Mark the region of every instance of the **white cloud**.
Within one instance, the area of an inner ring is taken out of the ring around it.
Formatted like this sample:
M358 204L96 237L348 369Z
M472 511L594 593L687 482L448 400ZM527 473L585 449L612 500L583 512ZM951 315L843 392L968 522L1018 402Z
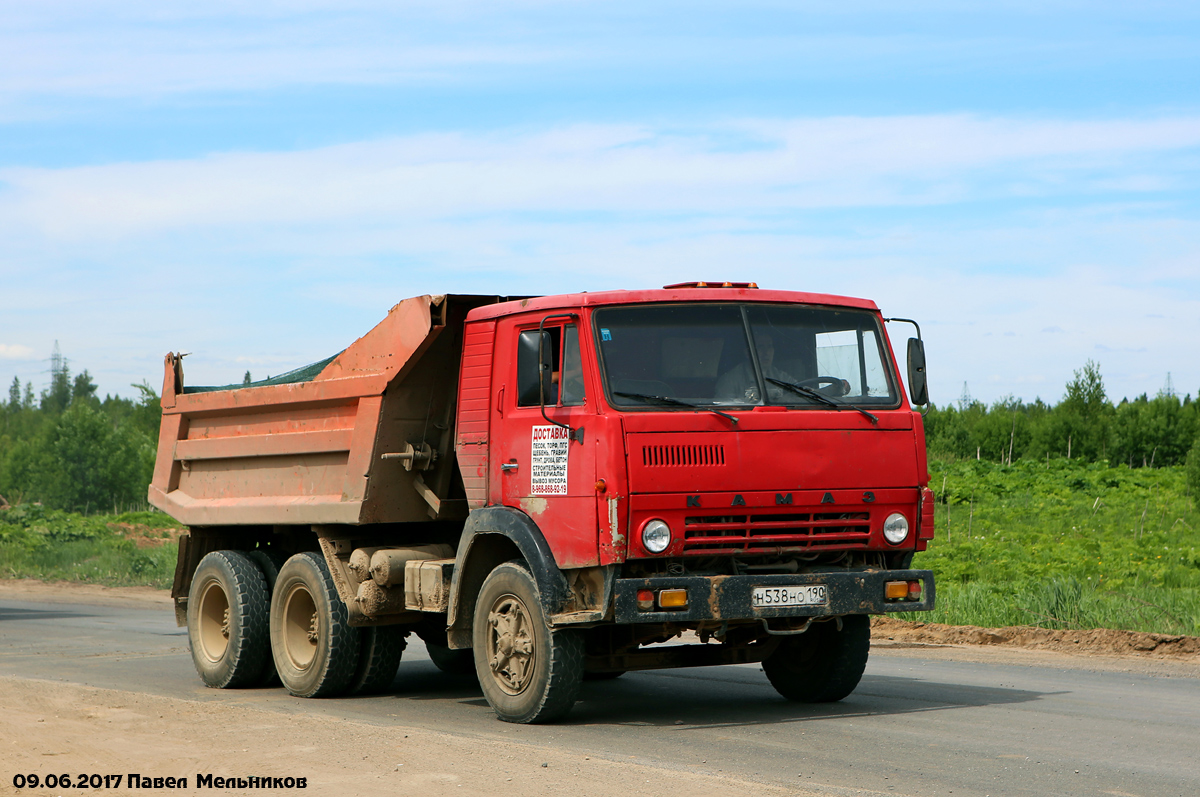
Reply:
M582 77L599 72L637 77L678 71L716 82L762 70L767 83L788 75L875 78L904 69L917 80L932 74L1000 69L1017 79L1052 64L1083 71L1147 57L1192 65L1195 43L1185 34L1160 31L1172 23L1185 31L1192 17L1177 4L1152 8L1089 4L1085 10L1019 2L979 4L949 3L855 3L844 8L831 4L762 2L734 4L654 3L584 3L560 0L422 2L324 2L196 3L99 0L95 2L6 3L0 27L0 105L33 99L27 113L49 97L158 98L192 92L246 92L314 86L445 85L494 80L496 70L542 68L552 80L571 70Z
M1060 195L1092 190L1089 180L1121 174L1130 159L1160 179L1184 184L1195 177L1170 159L1171 154L1200 146L1200 118L1184 117L1136 122L1114 121L1073 122L928 116L759 121L674 132L639 126L581 125L546 131L496 133L483 135L433 134L385 139L290 153L226 153L197 159L55 169L0 169L0 208L9 224L32 227L55 239L115 238L192 227L246 228L259 225L401 223L493 213L668 213L723 214L788 213L817 208L915 206L981 199Z
M941 116L763 120L670 131L646 125L579 125L555 129L397 137L291 153L224 153L196 159L71 168L0 170L0 237L7 246L0 268L8 295L24 315L0 317L0 338L35 322L45 329L43 349L60 337L66 354L95 375L103 391L157 376L162 351L190 349L188 377L198 384L238 381L245 370L281 372L334 353L374 324L395 301L425 292L542 293L652 286L690 279L752 279L767 287L869 296L888 314L919 318L929 343L932 394L939 403L957 398L964 380L985 401L1007 394L1056 400L1073 369L1098 358L1113 397L1155 391L1168 369L1182 392L1200 387L1200 372L1176 342L1200 339L1200 223L1188 202L1120 180L1131 168L1194 191L1193 149L1200 146L1200 118L1074 122ZM977 212L978 200L1001 200L1008 209Z
M486 3L398 2L207 4L115 2L7 4L0 31L0 104L19 105L22 100L34 99L33 107L51 97L153 98L197 92L254 91L310 86L433 84L457 81L476 68L535 64L562 57L568 50L549 36L532 37L519 20L521 5L495 8Z
M4 344L0 343L0 359L15 360L29 360L34 358L34 353L32 349L27 346L16 344Z

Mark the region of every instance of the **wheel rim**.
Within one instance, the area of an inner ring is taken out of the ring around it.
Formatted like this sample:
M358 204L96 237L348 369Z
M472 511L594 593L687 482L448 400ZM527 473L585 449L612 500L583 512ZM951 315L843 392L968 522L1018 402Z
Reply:
M205 586L200 596L198 642L202 653L207 660L214 663L219 662L228 650L230 633L229 622L230 615L228 598L221 584L214 580Z
M536 662L533 628L528 610L522 601L515 595L505 594L495 601L488 615L487 655L491 674L499 688L509 695L517 695L524 691L532 681Z
M287 593L283 613L283 631L282 638L284 650L289 662L298 670L305 670L312 664L317 652L320 631L319 620L316 604L310 592L301 585L297 585Z

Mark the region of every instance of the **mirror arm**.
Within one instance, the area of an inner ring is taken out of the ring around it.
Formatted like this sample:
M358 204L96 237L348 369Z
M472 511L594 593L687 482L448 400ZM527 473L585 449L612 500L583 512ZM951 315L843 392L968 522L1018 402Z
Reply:
M916 330L917 335L916 339L921 347L923 353L923 341L919 324L913 319L895 317L893 318L884 318L883 322L898 322L912 324ZM926 407L924 412L917 411L923 416L929 412L930 404L928 394L928 385L926 376L925 393L926 400L923 405L917 405ZM910 382L912 381L910 375Z
M919 325L915 320L911 319L895 317L896 318L884 318L883 322L899 322L912 324L916 329L917 335L917 339L921 341L921 331Z

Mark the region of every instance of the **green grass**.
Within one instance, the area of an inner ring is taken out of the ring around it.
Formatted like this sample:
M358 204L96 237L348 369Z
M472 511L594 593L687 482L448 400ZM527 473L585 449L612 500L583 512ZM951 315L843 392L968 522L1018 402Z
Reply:
M918 554L914 566L933 570L938 585L938 609L909 619L984 626L1031 625L1050 628L1104 628L1200 635L1200 515L1186 489L1183 468L1138 469L1056 460L1045 462L1019 461L1009 466L984 461L931 462L931 486L939 496L936 537L926 553Z
M931 485L938 495L937 537L913 565L934 570L939 595L935 612L906 615L913 620L990 627L1025 625L1065 629L1108 628L1200 636L1200 514L1186 489L1183 468L1132 469L1058 460L1002 465L988 462L935 460L931 464ZM148 536L177 524L163 513L147 512L87 516L25 505L0 512L0 577L29 577L119 585L170 586L177 548L173 542L141 549L114 528L115 524L135 524Z
M21 505L0 512L0 578L28 578L75 581L116 586L143 585L164 588L171 586L177 553L177 544L168 540L157 546L139 548L133 540L127 538L115 524L127 524L136 527L143 537L168 538L166 529L179 526L170 516L157 512L131 512L119 514L86 515L49 509L36 505Z

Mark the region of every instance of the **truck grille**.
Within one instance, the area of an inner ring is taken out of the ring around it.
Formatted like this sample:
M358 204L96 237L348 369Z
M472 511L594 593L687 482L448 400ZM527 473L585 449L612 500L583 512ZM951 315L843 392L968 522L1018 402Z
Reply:
M870 534L870 514L866 512L845 513L753 514L728 516L685 516L684 553L753 553L768 554L799 550L864 548L868 546Z
M723 445L644 445L642 449L643 460L642 464L646 467L662 467L681 466L688 467L725 465L725 453Z

